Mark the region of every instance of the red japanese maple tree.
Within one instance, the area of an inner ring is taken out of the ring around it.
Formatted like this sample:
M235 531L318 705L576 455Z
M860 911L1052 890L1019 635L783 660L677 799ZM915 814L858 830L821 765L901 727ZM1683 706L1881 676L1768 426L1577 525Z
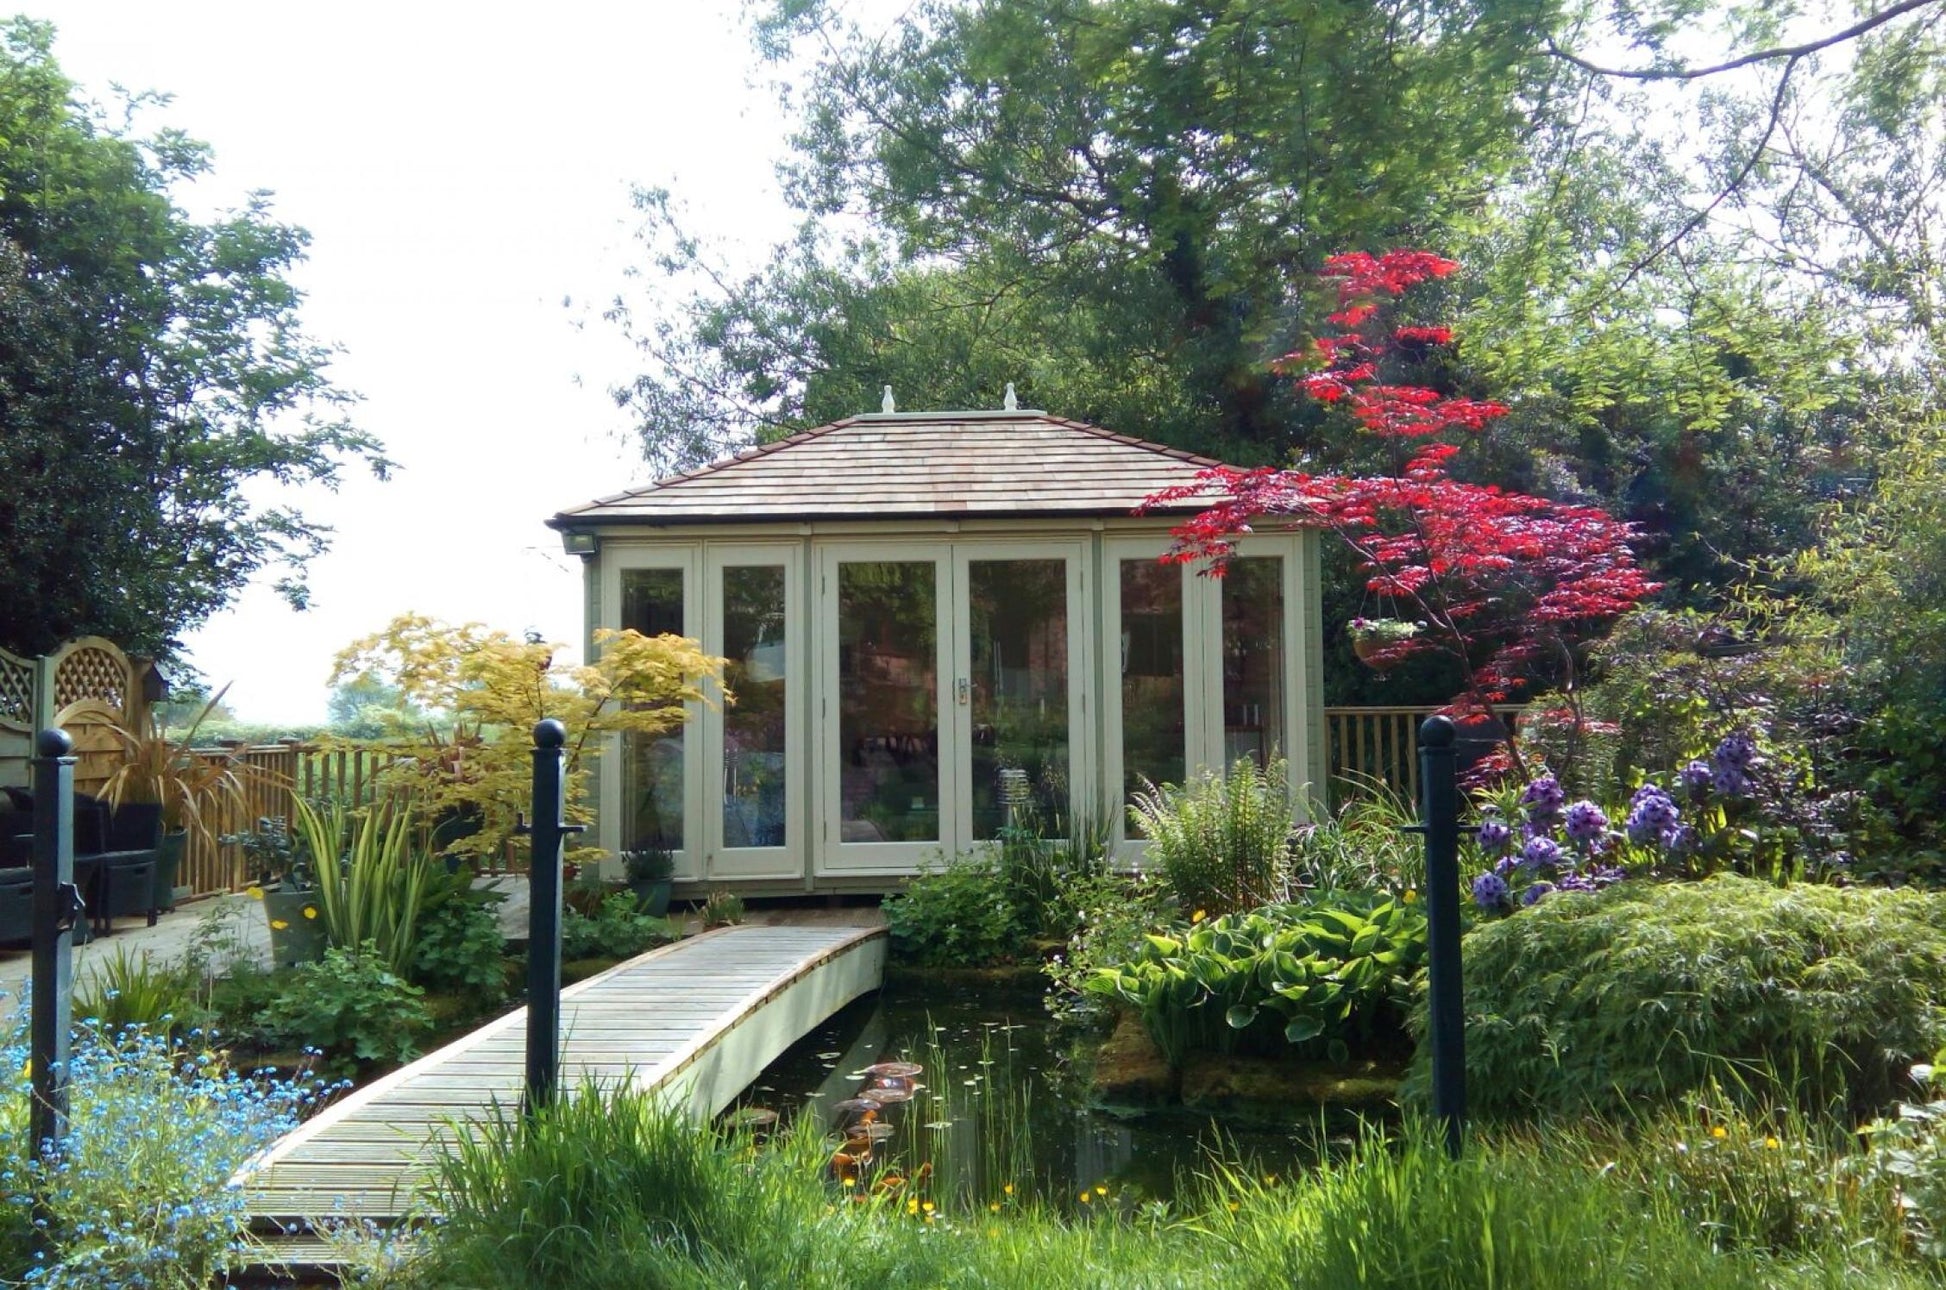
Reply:
M1304 369L1298 385L1317 401L1345 409L1363 432L1411 445L1395 474L1356 477L1271 468L1207 470L1194 483L1153 495L1146 506L1212 495L1214 504L1174 531L1173 561L1204 561L1219 575L1237 537L1266 517L1332 531L1357 553L1371 592L1405 609L1422 627L1415 635L1387 638L1371 660L1384 666L1432 651L1457 659L1465 687L1450 709L1462 719L1484 720L1544 668L1572 677L1574 646L1658 587L1637 566L1630 547L1633 528L1597 507L1564 503L1452 479L1446 468L1465 436L1476 436L1510 409L1496 402L1455 397L1397 379L1399 371L1453 338L1444 326L1387 326L1388 304L1416 284L1453 273L1459 265L1424 251L1399 250L1376 256L1360 253L1333 257L1323 271L1337 282L1338 308L1327 319L1342 330L1283 360L1286 367ZM1507 751L1515 771L1526 773L1511 739Z

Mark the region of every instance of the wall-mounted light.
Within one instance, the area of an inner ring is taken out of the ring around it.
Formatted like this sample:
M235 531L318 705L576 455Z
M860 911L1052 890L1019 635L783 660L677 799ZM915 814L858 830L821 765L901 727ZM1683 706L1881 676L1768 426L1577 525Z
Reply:
M562 533L563 550L568 554L586 558L595 556L598 552L599 540L595 533L581 530L569 530Z

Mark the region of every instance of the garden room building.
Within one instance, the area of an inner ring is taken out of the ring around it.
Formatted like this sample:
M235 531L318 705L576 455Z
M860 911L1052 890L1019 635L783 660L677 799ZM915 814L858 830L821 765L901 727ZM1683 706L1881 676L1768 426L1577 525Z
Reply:
M1104 822L1125 862L1140 853L1123 809L1131 790L1251 757L1287 757L1293 784L1313 783L1322 764L1317 535L1293 530L1245 536L1225 578L1159 560L1191 504L1135 515L1143 499L1218 463L1036 411L1000 411L857 415L635 490L564 510L548 521L584 559L587 635L602 627L689 636L725 659L733 704L697 704L680 731L632 740L600 759L596 842L610 852L657 848L674 852L679 884L732 885L747 892L883 890L930 864L991 842L1021 804L1062 836L1076 817Z

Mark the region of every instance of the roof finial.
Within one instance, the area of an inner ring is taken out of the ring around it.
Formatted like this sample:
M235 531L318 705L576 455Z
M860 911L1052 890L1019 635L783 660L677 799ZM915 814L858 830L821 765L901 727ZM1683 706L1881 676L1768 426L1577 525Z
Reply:
M896 412L895 402L891 385L887 384L883 388L881 407L882 413L889 414Z
M1003 402L1003 410L1010 411L1018 410L1018 403L1014 383L1007 381Z

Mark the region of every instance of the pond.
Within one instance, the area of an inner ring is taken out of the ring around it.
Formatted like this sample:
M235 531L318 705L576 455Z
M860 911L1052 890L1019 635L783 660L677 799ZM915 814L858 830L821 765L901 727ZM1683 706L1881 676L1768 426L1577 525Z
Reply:
M1333 1142L1318 1125L1278 1130L1220 1124L1188 1112L1121 1118L1086 1106L1084 1081L1068 1060L1073 1041L1046 1015L1039 992L900 985L854 1002L786 1052L749 1087L730 1114L775 1112L785 1121L809 1114L827 1129L833 1149L828 1171L838 1189L868 1193L924 1180L926 1196L958 1205L1002 1207L1035 1198L1063 1209L1130 1208L1172 1199L1197 1174L1208 1175L1219 1161L1269 1178L1308 1168ZM917 1064L911 1075L893 1063Z

